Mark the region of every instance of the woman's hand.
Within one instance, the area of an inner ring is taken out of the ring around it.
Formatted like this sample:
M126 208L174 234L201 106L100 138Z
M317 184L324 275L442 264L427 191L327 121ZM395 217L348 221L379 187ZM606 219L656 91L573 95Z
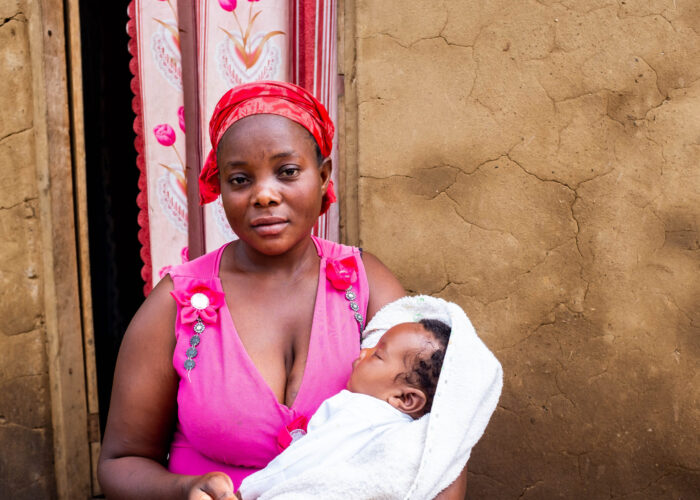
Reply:
M237 500L238 496L235 494L232 481L228 475L222 472L212 472L199 477L193 482L188 494L187 500Z

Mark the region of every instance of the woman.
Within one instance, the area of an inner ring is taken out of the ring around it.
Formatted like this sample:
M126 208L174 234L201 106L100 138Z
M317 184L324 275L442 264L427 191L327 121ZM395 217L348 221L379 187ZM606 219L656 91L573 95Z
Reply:
M210 125L212 149L200 177L200 202L206 203L221 195L227 219L239 239L210 254L173 269L152 291L128 327L120 350L99 467L99 480L108 498L229 499L243 478L271 461L302 417L310 416L323 400L343 388L359 350L359 330L385 304L405 294L402 286L386 267L372 254L310 237L317 218L334 199L330 177L333 125L324 107L304 89L282 82L253 82L228 91L216 106ZM446 498L462 498L467 473L445 492Z

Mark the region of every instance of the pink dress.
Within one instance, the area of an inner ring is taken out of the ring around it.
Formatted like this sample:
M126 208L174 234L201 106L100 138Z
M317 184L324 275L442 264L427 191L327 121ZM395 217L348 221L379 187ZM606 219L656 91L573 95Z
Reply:
M244 348L225 302L217 309L218 313L199 336L196 355L192 357L193 323L182 323L181 316L183 306L179 303L173 364L180 378L177 397L178 409L176 429L170 451L168 469L176 473L198 475L214 471L222 471L230 475L236 489L246 476L265 467L280 451L278 440L281 431L302 416L310 418L323 401L344 389L350 374L352 361L359 356L361 327L358 312L363 320L367 311L368 291L367 279L358 249L319 239L313 238L320 260L319 280L313 317L307 361L298 393L291 407L281 404L259 373ZM176 290L188 290L195 286L205 286L216 292L224 293L219 277L219 264L224 247L169 271ZM357 280L352 286L355 297L334 285L326 275L327 261L340 261L349 257L354 258L357 265ZM188 358L196 363L189 372L184 366Z

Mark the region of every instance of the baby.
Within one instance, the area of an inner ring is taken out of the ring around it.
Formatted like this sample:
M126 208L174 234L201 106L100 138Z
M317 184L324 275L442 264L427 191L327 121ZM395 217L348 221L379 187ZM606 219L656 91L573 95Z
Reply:
M416 323L402 323L389 328L373 348L362 349L359 358L355 360L347 388L324 402L309 421L306 435L297 439L264 469L253 474L242 482L238 495L245 500L257 498L268 489L317 465L346 460L373 442L377 436L430 412L451 331L449 326L439 320L423 319Z
M368 395L380 399L405 414L417 418L430 411L450 334L450 327L438 320L423 319L416 323L404 323L394 326L385 333L374 348L363 349L359 357L353 364L353 370L346 388L350 392Z

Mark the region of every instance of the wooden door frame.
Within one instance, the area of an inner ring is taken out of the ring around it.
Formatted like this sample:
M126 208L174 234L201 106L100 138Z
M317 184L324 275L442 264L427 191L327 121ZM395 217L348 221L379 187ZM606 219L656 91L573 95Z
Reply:
M356 9L355 2L351 0L338 0L337 8L338 62L339 93L338 100L338 144L340 204L340 241L350 245L360 246L359 209L358 193L359 187L358 155L357 151L358 141L358 107L356 87L356 52L355 39Z
M43 267L43 293L49 372L56 494L59 499L88 498L100 492L93 468L99 453L99 431L87 232L84 143L82 105L82 81L78 0L34 0L27 3L29 24L33 93L33 114Z

